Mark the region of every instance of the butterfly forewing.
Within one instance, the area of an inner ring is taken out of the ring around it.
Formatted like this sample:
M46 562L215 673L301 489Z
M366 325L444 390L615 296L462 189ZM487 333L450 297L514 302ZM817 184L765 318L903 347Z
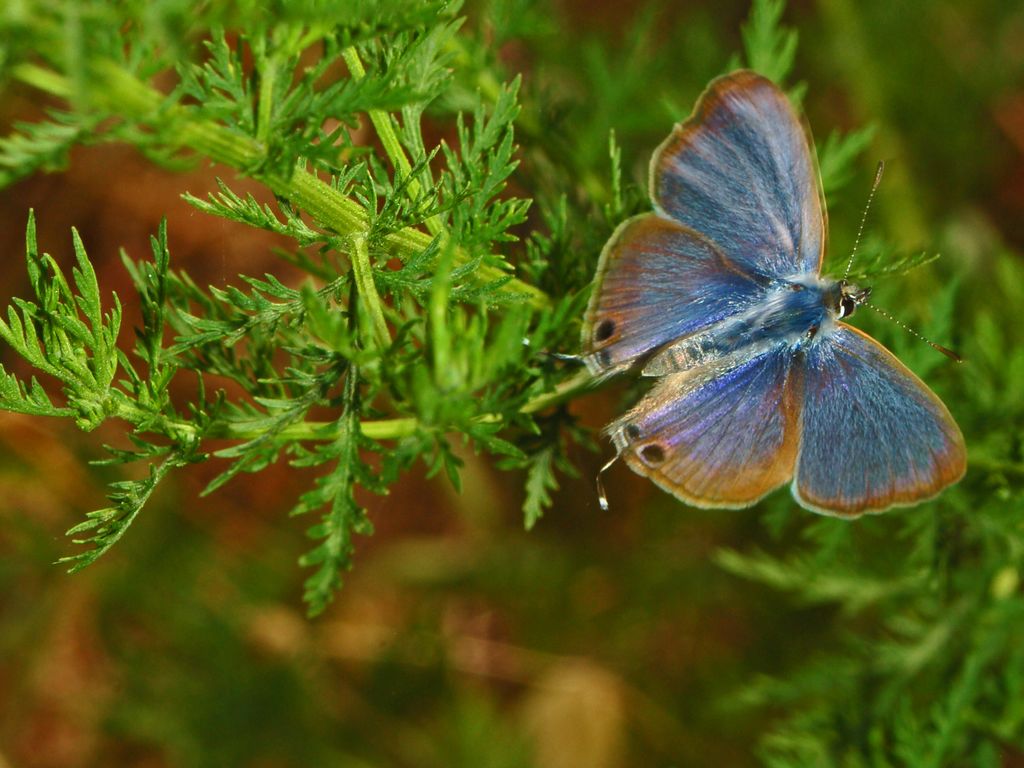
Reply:
M804 128L784 94L772 82L750 71L740 71L713 81L701 97L691 118L679 125L655 153L651 165L651 195L656 204L669 216L714 241L732 262L750 273L782 277L819 270L825 243L825 223L819 177Z
M612 237L602 253L584 327L582 344L586 361L592 372L601 375L629 365L649 352L684 336L705 328L753 304L762 291L755 280L729 262L717 247L706 239L677 223L658 214L645 214L625 222Z

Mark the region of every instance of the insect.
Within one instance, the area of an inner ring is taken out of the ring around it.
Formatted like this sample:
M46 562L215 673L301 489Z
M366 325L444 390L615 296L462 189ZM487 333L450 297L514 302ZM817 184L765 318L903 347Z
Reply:
M797 503L817 513L850 518L928 499L961 478L967 465L964 438L945 405L923 382L877 341L843 321L869 300L871 290L820 275L828 231L821 185L810 142L786 96L770 81L750 71L738 71L714 80L698 101L692 117L678 125L652 156L649 188L655 210L622 223L601 254L583 331L583 359L592 373L602 377L641 365L642 374L659 379L651 391L607 428L618 454L633 469L689 505L718 508L746 508L788 481Z

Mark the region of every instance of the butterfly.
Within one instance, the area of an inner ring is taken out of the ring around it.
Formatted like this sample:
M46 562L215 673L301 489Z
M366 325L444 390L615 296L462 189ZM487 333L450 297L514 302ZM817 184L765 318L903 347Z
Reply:
M650 167L650 193L655 210L625 221L613 234L601 254L583 329L582 358L593 375L603 377L640 366L642 374L658 380L638 404L606 428L618 453L632 469L689 505L716 508L746 508L787 482L798 504L820 514L850 517L926 500L962 477L966 467L965 440L943 402L886 348L844 320L867 301L871 290L820 275L828 231L822 188L810 140L784 93L767 78L742 69L712 81L689 117L655 150Z

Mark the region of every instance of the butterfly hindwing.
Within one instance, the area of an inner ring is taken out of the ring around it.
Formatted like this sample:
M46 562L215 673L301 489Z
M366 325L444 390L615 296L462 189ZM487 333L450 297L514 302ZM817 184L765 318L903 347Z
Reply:
M777 277L819 271L824 250L826 226L819 177L805 129L784 94L770 81L750 71L739 71L714 80L701 97L691 118L679 125L655 153L651 165L651 195L657 206L667 215L712 240L731 262L749 273Z
M792 493L802 505L822 513L841 516L855 516L865 512L878 512L895 505L915 503L935 495L965 474L966 452L962 434L946 407L932 391L883 346L857 329L840 322L834 332L806 350L804 361L804 400L800 454Z
M608 427L619 452L631 468L686 503L703 507L745 507L791 479L797 455L801 371L789 349L779 344L751 359L728 359L661 378L655 388L636 407Z
M651 212L628 220L612 236L601 255L592 296L584 323L582 345L585 360L593 373L601 375L626 367L648 352L693 332L709 326L751 304L760 294L761 288L755 280L730 262L714 244L676 222Z

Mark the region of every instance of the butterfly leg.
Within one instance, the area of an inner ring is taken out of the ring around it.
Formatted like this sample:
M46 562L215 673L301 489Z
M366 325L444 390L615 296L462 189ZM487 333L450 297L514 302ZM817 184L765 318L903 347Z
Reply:
M620 457L621 453L617 452L614 456L601 467L596 476L596 483L599 505L603 511L609 511L609 504L603 483L600 476L611 467Z

